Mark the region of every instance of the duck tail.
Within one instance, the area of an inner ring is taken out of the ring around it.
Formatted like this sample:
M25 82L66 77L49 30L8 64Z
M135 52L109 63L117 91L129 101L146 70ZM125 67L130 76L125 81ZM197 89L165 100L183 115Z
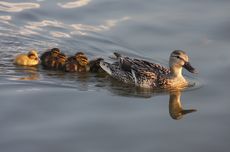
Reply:
M100 60L100 67L106 72L110 75L112 75L112 70L111 72L110 64L104 61L105 60Z

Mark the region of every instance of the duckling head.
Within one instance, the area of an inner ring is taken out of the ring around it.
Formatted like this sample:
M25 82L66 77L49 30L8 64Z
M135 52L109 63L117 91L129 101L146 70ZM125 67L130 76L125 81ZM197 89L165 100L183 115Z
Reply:
M58 55L58 53L59 55L61 51L59 50L61 49L56 48L52 48L51 50L51 54L53 57L57 57Z
M38 54L36 50L32 50L28 52L28 57L33 60L38 60L39 62L39 59Z
M171 70L177 74L180 74L181 76L182 68L183 67L187 70L192 73L197 73L197 71L193 68L189 62L189 58L187 54L184 51L180 50L176 50L172 52L170 56L169 62L169 66Z
M85 66L89 64L88 58L86 56L83 52L77 52L75 55L76 60L78 61L81 66Z
M67 60L67 56L65 54L61 53L60 52L57 56L59 61L64 62Z

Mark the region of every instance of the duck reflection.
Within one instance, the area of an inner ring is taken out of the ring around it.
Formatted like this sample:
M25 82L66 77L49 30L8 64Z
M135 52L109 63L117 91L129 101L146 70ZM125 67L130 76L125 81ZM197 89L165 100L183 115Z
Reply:
M172 119L177 120L181 119L184 115L198 111L195 109L184 109L182 104L181 97L183 91L187 89L185 88L183 88L171 90L162 90L164 89L154 90L154 91L151 89L139 88L132 86L125 85L113 80L110 80L111 84L104 84L105 87L106 85L106 89L111 90L109 91L120 96L132 97L149 98L153 96L164 95L169 95L169 102L168 106L169 110L169 114Z
M32 67L24 66L26 67L22 66L18 66L18 68L14 71L17 73L22 73L22 76L20 76L17 78L15 79L18 80L39 80L40 78L40 76L38 72L38 67L36 66Z
M169 113L172 119L178 120L182 118L185 114L187 114L197 111L196 109L183 109L181 101L181 91L177 90L178 91L174 91L170 92L169 99Z

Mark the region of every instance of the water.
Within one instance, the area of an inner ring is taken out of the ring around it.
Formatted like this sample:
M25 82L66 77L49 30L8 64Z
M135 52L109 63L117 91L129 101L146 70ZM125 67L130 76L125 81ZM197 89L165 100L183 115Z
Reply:
M118 152L180 151L223 151L229 151L230 129L229 78L230 74L229 45L229 11L230 1L222 0L217 1L211 0L189 0L185 1L179 0L156 0L152 1L146 0L139 1L135 0L80 0L76 1L46 0L9 0L0 2L0 96L0 152L38 152L45 151ZM167 64L169 54L176 49L183 49L188 53L191 59L191 64L198 69L199 75L192 75L184 71L197 84L188 90L181 93L181 99L178 95L170 97L180 98L183 109L197 109L195 111L178 118L172 114L173 105L178 106L178 102L169 101L169 93L142 91L123 85L98 74L70 74L54 71L47 71L40 67L36 68L18 67L12 64L12 59L16 54L25 52L34 47L41 53L48 48L58 47L67 54L73 54L77 51L82 50L91 58L100 57L108 58L116 50L131 56L138 56L150 60Z

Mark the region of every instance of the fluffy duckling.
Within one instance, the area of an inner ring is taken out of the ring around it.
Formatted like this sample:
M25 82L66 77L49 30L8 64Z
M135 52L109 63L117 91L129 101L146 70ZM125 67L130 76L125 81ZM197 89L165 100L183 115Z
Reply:
M67 56L65 54L61 53L60 49L56 48L54 48L45 52L41 55L41 63L43 67L44 65L44 67L49 69L53 69L57 70L58 69L62 69L65 64L66 59L67 61Z
M25 66L34 66L39 64L40 60L38 56L38 54L36 50L31 50L33 51L30 51L26 54L20 54L16 56L14 60L14 64Z
M67 72L88 72L90 70L89 63L87 56L82 52L78 52L73 56L69 57L66 62L64 70Z
M63 70L65 66L66 62L68 58L64 53L59 53L57 56L55 61L52 61L51 66L53 68L57 70Z
M52 60L53 62L58 55L59 53L60 55L60 50L57 48L52 48L52 49L45 52L40 56L42 66L49 68L50 67L50 63L52 63Z

